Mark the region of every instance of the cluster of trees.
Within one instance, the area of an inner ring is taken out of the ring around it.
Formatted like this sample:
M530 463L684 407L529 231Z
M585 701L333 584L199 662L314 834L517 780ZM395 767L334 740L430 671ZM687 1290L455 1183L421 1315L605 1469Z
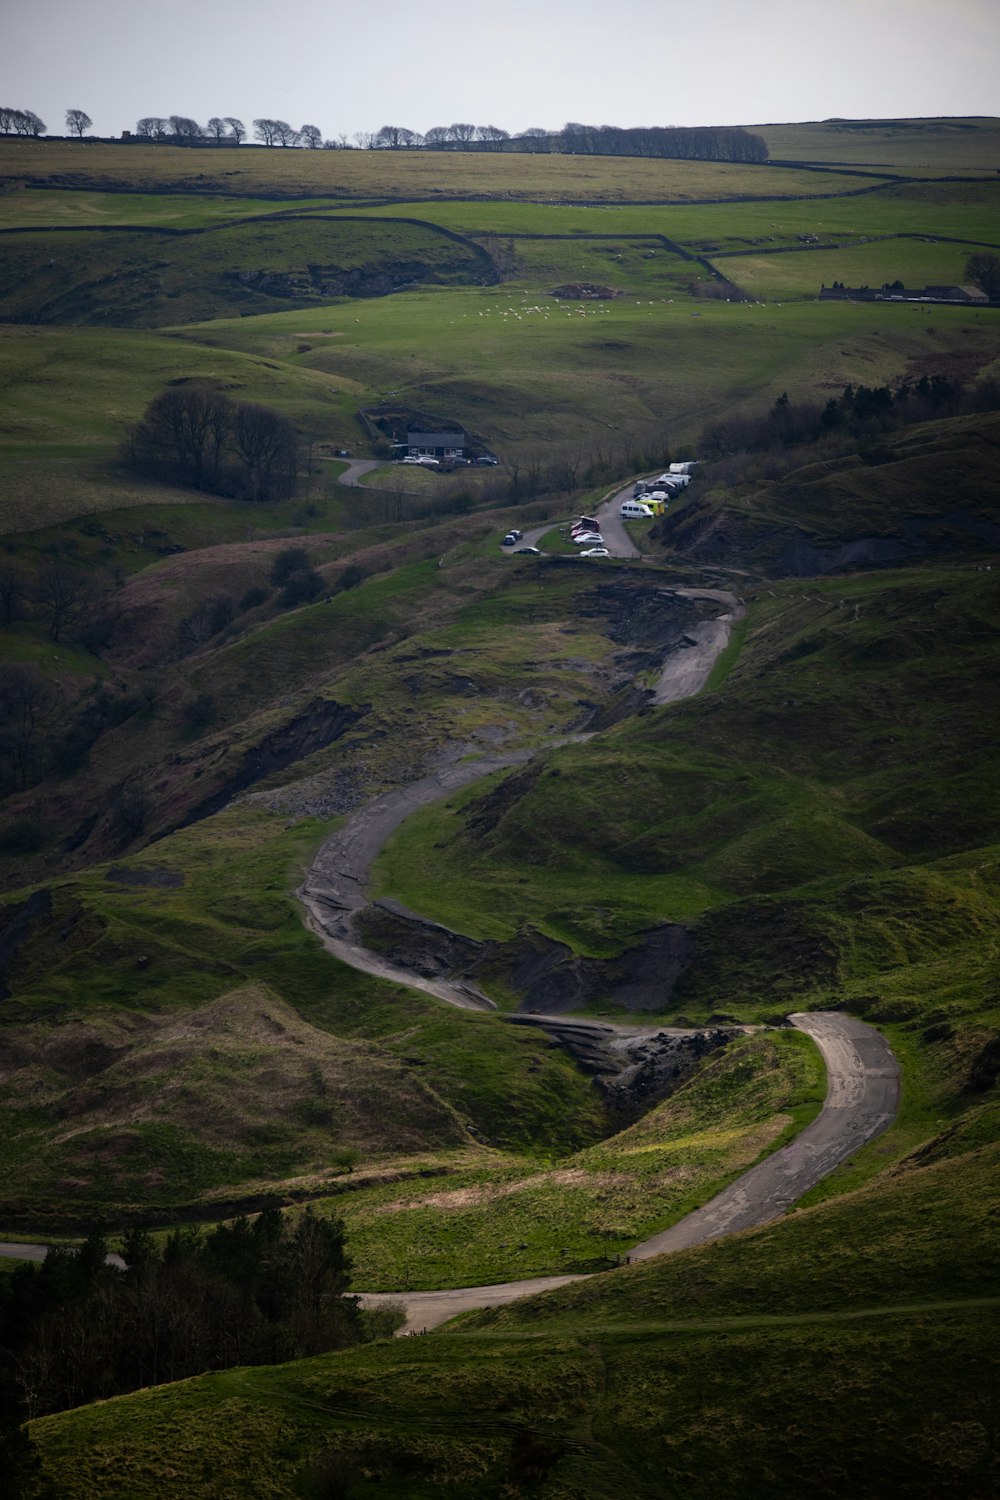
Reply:
M703 128L590 126L572 121L556 132L533 126L513 136L501 127L460 122L432 128L423 135L407 127L386 125L375 132L358 132L352 140L359 149L510 150L540 153L582 154L709 160L761 163L768 161L768 149L763 137L739 128Z
M154 399L126 441L124 456L130 467L144 475L228 497L256 501L284 500L294 493L297 473L297 440L293 424L272 409L253 403L233 401L211 387L170 388Z
M991 300L1000 300L1000 256L987 252L976 252L967 259L964 273L966 281L978 287Z
M937 373L891 387L846 386L839 397L831 399L823 406L811 401L792 401L785 392L766 413L733 416L710 424L701 434L699 449L707 458L721 458L742 453L762 453L817 443L823 439L846 438L862 444L876 434L929 419L1000 408L1000 383L989 378L970 388Z
M238 145L247 135L246 125L236 117L212 117L204 127L192 118L174 114L168 117L149 116L138 119L135 129L135 135L149 140L172 141L178 144L190 144L194 142L213 140L218 144L229 139Z
M768 161L768 149L764 138L740 128L706 127L692 128L591 126L571 121L559 132L551 133L535 129L525 132L519 137L520 149L578 154L708 160L760 163Z
M307 1211L294 1222L277 1207L265 1209L252 1223L244 1216L204 1234L195 1228L174 1231L161 1246L143 1229L126 1234L121 1252L124 1268L106 1262L107 1244L97 1232L77 1251L54 1247L40 1267L23 1266L6 1278L0 1296L0 1397L5 1424L214 1369L299 1359L341 1347L390 1331L360 1312L356 1299L348 1296L350 1261L345 1251L343 1222Z
M34 111L0 107L0 131L7 135L12 134L37 137L45 133L48 127Z

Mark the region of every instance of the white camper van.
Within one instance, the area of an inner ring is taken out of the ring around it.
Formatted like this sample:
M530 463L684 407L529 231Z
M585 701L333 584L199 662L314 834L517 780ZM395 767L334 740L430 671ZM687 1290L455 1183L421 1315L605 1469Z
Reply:
M637 499L623 501L620 507L620 516L624 519L637 519L652 518L654 511L650 506Z

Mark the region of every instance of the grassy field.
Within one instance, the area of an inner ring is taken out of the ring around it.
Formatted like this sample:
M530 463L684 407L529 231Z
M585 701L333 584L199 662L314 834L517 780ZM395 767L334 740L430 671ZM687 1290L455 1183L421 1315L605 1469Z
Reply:
M106 145L60 141L25 142L9 138L0 143L0 175L14 183L41 188L58 180L58 186L99 191L116 188L139 193L161 190L283 198L319 196L358 199L471 196L578 201L675 201L762 196L791 196L818 191L814 174L751 165L705 162L518 154L271 150L254 147L191 150L166 146ZM851 189L858 182L847 176L838 185ZM824 176L827 191L835 182Z
M786 388L812 393L841 389L848 382L874 383L899 376L909 361L933 370L952 349L989 363L998 351L995 327L963 309L936 308L932 336L913 309L832 304L761 307L734 303L625 297L608 303L559 303L539 284L501 289L432 289L330 310L321 323L299 312L216 322L179 329L185 340L249 352L360 387L398 393L411 404L447 414L484 433L505 461L555 448L626 448L654 434L691 442L707 419L750 399L770 401ZM334 332L333 340L314 337L319 328ZM314 345L308 353L296 353L300 340Z
M0 307L5 321L156 327L230 313L240 315L324 302L353 290L358 295L382 293L416 282L464 283L496 279L491 262L483 252L429 226L383 221L374 224L355 218L285 218L225 225L194 231L123 230L39 232L0 237L0 265L6 288Z
M800 235L816 235L822 240L850 240L874 235L909 233L1000 243L1000 184L986 182L888 182L843 196L829 193L777 202L748 200L735 203L584 205L497 201L392 204L365 208L366 217L392 217L404 212L463 234L522 235L663 235L693 251L707 245L737 249L758 244L798 244ZM822 186L826 177L813 179Z
M191 503L192 493L131 476L117 465L117 452L130 424L138 420L148 402L170 382L192 378L218 381L233 397L270 404L306 429L323 433L328 440L353 441L358 393L351 381L333 381L328 375L247 355L180 342L165 335L123 330L54 329L20 326L0 329L0 385L5 393L0 438L4 475L0 485L0 529L11 534L45 527L67 518L136 506Z
M922 290L927 284L954 285L963 283L967 257L978 252L972 245L891 239L874 244L849 244L835 250L794 251L780 254L713 256L714 267L745 291L767 301L785 298L817 298L821 286L831 286L836 280L852 287L878 287L900 280L909 291Z
M748 127L763 135L773 158L918 172L995 171L1000 145L1000 122L994 117L883 120L833 120L788 124L771 124Z
M83 189L68 190L56 188L25 188L0 196L0 229L64 229L126 227L137 226L191 230L210 227L251 217L272 216L277 220L286 213L296 211L269 198L257 198L222 194L157 192L90 191ZM309 198L306 210L311 214L331 208L342 208L339 198Z

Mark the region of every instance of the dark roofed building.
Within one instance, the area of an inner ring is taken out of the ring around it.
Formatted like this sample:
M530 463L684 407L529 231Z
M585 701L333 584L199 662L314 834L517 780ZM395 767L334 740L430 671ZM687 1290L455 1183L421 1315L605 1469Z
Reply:
M407 451L409 455L453 459L463 457L467 440L464 432L414 432L407 432Z

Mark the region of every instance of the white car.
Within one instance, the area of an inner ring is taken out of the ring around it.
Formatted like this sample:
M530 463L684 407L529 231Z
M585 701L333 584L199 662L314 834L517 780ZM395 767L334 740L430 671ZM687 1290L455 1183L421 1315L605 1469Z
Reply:
M581 557L607 557L611 555L608 548L604 546L595 546L583 550L577 555Z
M604 546L604 540L600 533L588 532L575 535L572 539L576 545Z

